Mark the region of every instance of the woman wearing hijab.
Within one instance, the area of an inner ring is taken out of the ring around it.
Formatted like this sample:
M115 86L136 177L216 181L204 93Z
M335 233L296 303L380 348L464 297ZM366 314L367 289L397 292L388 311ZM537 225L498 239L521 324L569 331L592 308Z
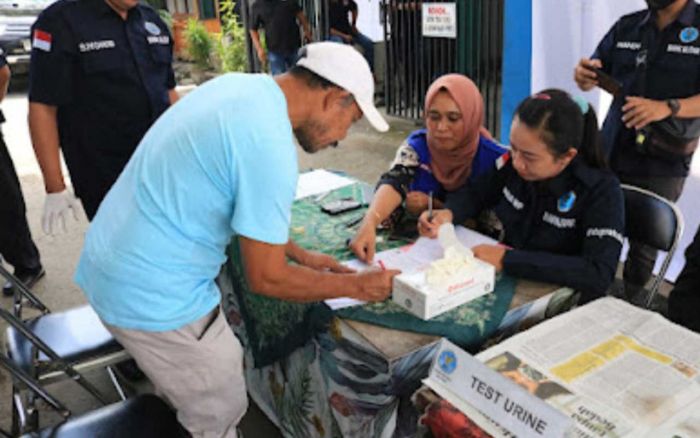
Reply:
M459 224L485 210L493 210L503 228L500 245L478 245L471 249L476 257L495 266L497 272L502 271L511 276L569 287L581 293L580 304L603 296L613 281L618 264L624 236L624 203L619 181L608 168L600 145L596 113L584 99L572 97L562 90L548 89L527 98L516 109L510 132L510 152L498 161L497 168L451 194L442 210L434 211L431 218L423 212L418 222L421 235L436 238L440 224L451 222Z
M495 160L504 153L505 149L495 143L484 126L484 106L483 99L476 85L467 77L457 74L447 74L435 80L427 91L424 108L426 128L413 132L399 148L389 171L380 177L374 198L350 247L359 259L371 263L375 250L376 228L391 217L396 221L403 210L416 217L428 208L431 193L434 209L442 208L447 195L471 180L493 169Z

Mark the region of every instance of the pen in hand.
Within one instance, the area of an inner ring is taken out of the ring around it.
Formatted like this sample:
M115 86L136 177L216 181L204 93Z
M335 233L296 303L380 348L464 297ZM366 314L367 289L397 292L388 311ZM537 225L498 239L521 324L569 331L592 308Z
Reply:
M431 191L429 192L428 207L428 221L431 222L432 222L433 216L433 192Z

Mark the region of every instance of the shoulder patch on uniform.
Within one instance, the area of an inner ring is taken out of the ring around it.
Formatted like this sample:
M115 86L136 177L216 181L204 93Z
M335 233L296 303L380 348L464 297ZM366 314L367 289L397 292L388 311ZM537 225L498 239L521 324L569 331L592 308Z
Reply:
M510 152L506 152L497 159L495 163L496 164L496 168L500 170L501 168L505 166L510 159Z
M35 28L33 39L32 47L43 51L50 52L52 44L52 35L49 33Z

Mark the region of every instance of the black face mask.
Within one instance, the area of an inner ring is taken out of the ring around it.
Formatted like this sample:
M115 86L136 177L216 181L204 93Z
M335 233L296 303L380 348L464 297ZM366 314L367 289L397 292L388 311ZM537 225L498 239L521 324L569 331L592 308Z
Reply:
M674 3L675 0L645 0L647 4L649 9L654 11L658 10L663 9Z

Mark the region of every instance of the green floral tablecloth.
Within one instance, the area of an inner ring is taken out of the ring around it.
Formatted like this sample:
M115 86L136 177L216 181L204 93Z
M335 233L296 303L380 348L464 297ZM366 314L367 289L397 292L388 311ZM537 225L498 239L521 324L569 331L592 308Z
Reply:
M229 251L229 269L233 289L240 307L240 313L246 327L248 342L256 367L262 367L282 359L317 335L326 331L335 314L323 303L301 304L270 298L251 292L245 282L240 257L238 242L233 241ZM505 276L498 279L495 292L445 313L428 321L424 321L409 314L390 301L337 311L338 316L372 323L392 328L442 336L467 349L475 348L496 329L508 309L515 290L515 280ZM350 225L364 214L364 208L335 216L330 216L320 211L320 204L335 199L350 197L360 200L362 191L357 184L334 191L319 202L313 197L297 201L293 207L290 237L302 247L330 254L341 260L351 259L352 255L346 245L346 240L354 235L357 225ZM393 240L385 233L382 241L377 244L378 251L408 244L407 240Z

